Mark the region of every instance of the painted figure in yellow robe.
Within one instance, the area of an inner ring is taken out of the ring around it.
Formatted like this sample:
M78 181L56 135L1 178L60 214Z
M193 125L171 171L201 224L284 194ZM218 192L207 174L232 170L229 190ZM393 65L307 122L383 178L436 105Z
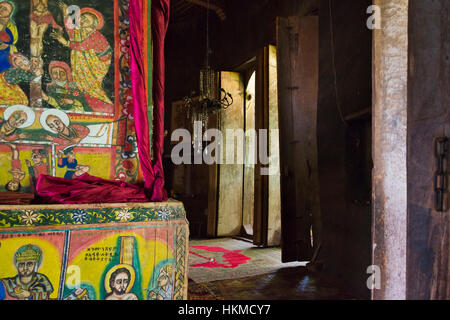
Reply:
M17 52L16 44L18 40L18 33L16 25L12 19L15 9L14 4L10 1L0 1L0 93L0 105L15 105L17 104L28 105L28 99L18 85L8 83L5 78L5 71L12 67L10 56Z
M69 36L69 40L65 39L61 31L55 31L51 33L52 37L59 41L63 45L71 49L71 67L74 81L80 89L85 95L86 100L94 112L98 112L113 113L114 107L112 102L103 89L103 81L110 67L112 59L112 49L106 39L100 31L103 27L104 23L104 19L101 13L92 8L82 8L79 12L80 16L79 21L79 25L73 23L72 19L68 13L68 6L60 1L59 5L63 12L65 20L65 28Z
M0 86L0 92L7 91L11 94L9 97L5 95L1 95L0 100L0 105L2 104L6 105L15 104L28 105L28 98L19 85L21 83L34 83L39 82L42 77L42 72L38 69L33 69L30 61L26 57L19 53L10 55L10 60L12 67L8 68L1 76L4 81ZM3 83L4 88L1 87Z

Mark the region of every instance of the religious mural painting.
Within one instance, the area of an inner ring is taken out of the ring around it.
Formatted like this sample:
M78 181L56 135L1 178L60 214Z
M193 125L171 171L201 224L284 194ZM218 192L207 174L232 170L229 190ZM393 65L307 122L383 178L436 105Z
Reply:
M90 209L65 209L65 211L49 209L11 211L0 209L0 217L6 217L4 227L0 227L0 300L172 300L185 298L186 285L187 247L186 242L188 226L184 223L184 209L168 208L94 208ZM173 217L170 224L166 222Z
M35 193L36 181L41 173L59 177L74 178L86 172L101 178L127 181L133 183L142 180L137 159L136 139L133 118L131 114L131 83L129 73L129 41L128 0L0 0L0 191Z

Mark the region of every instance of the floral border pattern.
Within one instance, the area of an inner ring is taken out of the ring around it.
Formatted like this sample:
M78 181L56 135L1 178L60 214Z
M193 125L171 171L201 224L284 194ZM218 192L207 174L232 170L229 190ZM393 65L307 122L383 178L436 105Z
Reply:
M182 219L186 216L184 207L177 205L167 205L167 206L151 208L105 208L71 209L42 209L32 210L28 209L24 206L24 210L0 210L0 228L48 226L63 225L82 225L112 223L124 223L165 221Z

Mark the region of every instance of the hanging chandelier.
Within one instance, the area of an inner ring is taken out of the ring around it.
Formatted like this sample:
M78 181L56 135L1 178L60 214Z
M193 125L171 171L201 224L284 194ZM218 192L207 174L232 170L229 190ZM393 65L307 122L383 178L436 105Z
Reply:
M206 28L206 52L205 67L200 70L199 94L197 95L194 93L184 99L184 104L187 109L188 118L191 120L192 127L197 122L201 122L204 131L208 130L208 122L210 115L218 113L219 117L218 122L220 126L220 111L226 109L233 104L233 99L231 94L227 92L222 88L219 88L219 82L218 73L211 68L209 60L211 52L209 41L209 9L207 9Z

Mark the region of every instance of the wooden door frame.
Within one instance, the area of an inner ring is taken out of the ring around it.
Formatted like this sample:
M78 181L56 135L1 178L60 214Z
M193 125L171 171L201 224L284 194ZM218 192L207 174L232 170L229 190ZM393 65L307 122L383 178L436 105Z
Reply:
M262 165L260 161L256 161L254 175L254 190L255 194L254 207L254 227L253 244L261 246L267 246L268 234L268 218L269 180L267 175L262 175L261 173ZM269 124L268 87L269 83L268 66L268 47L266 46L258 51L256 62L256 71L255 124L255 128L258 137L259 130L269 128ZM260 154L260 142L257 143L258 155ZM269 144L267 144L266 154L269 154Z

